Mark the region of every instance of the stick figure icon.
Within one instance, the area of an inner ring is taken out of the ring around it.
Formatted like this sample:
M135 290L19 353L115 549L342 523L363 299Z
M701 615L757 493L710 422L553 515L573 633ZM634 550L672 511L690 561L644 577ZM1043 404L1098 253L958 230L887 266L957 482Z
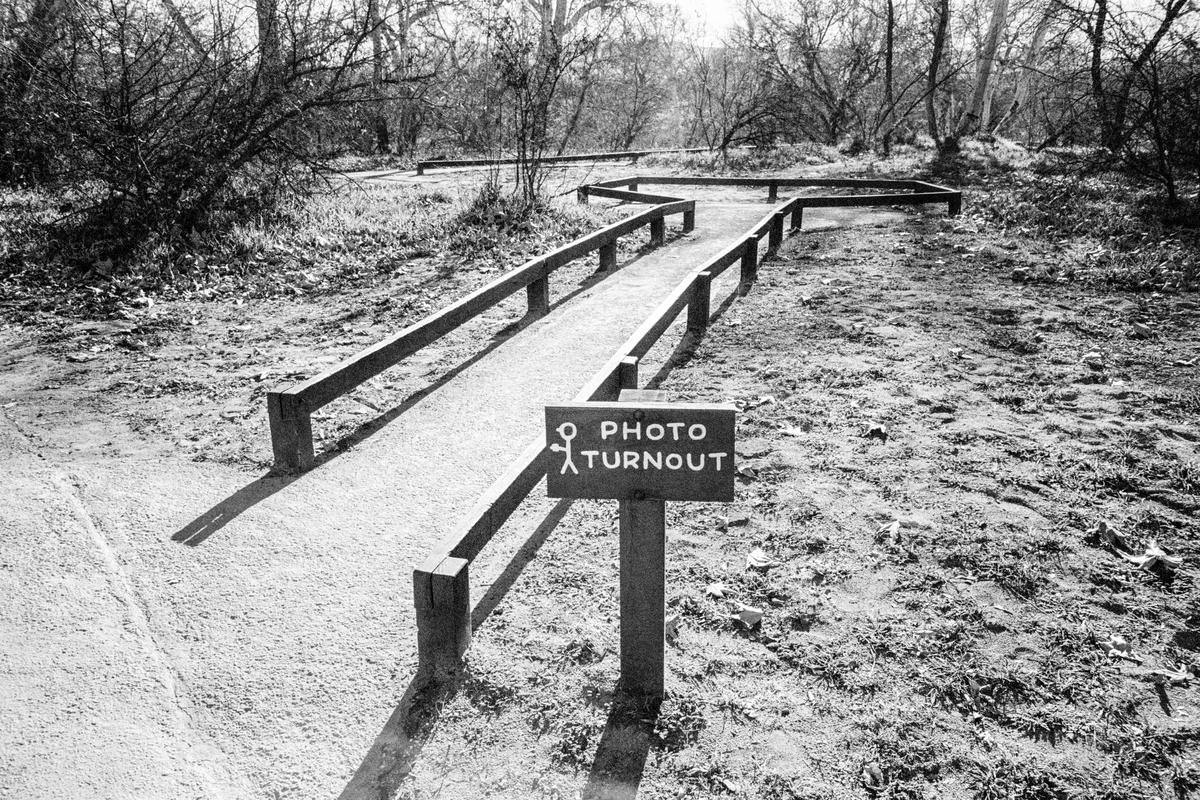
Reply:
M569 468L574 474L578 475L579 471L573 463L571 442L577 434L577 428L572 422L565 422L559 426L556 430L560 437L562 437L564 444L550 444L550 450L557 452L563 452L565 455L565 460L559 474L565 474Z

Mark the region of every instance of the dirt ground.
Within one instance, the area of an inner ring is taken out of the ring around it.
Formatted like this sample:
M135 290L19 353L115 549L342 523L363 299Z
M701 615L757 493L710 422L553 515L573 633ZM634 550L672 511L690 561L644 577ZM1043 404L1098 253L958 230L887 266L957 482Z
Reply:
M375 560L395 543L335 525L338 497L307 485L254 481L267 468L265 389L333 363L498 274L503 264L476 258L466 270L397 244L395 264L363 264L342 244L329 259L290 256L281 282L249 296L218 290L132 304L111 319L83 320L47 314L0 326L0 453L7 459L9 496L34 505L6 515L85 537L25 544L13 526L0 565L13 631L53 617L42 637L0 659L0 678L22 674L40 659L54 679L10 700L46 731L73 730L69 737L7 742L0 786L34 787L42 763L77 782L45 782L45 795L122 795L78 776L114 774L96 741L161 743L127 758L144 796L317 797L344 785L343 798L607 797L942 798L1185 797L1200 785L1193 664L1200 646L1200 599L1194 582L1200 485L1197 296L1105 292L1044 278L1060 252L1027 238L936 214L891 215L877 226L807 232L788 241L782 259L762 266L756 290L724 307L695 353L675 353L673 337L648 358L672 368L642 373L678 400L734 401L739 405L739 497L733 505L669 505L668 594L672 621L667 700L659 713L616 705L616 503L534 501L496 541L490 578L474 587L478 627L465 678L442 691L412 692L406 658L395 658L400 590L369 586L379 564L352 564L333 549ZM495 345L522 335L507 307L359 391L318 418L319 449L360 448L367 430ZM112 535L119 515L166 535L245 481L280 508L246 515L206 548L151 548ZM146 507L117 506L86 479L120 458L137 463ZM309 614L333 648L281 638L254 642L262 617ZM230 747L244 750L233 762L269 763L278 747L312 765L265 782L226 766ZM178 583L174 569L222 574L221 592L243 590L245 604ZM272 544L272 517L289 513L313 529L304 537ZM248 720L238 741L215 741L208 717ZM275 707L287 710L261 740L250 723ZM346 707L336 720L310 720L305 707ZM128 703L148 691L168 697L161 710ZM441 506L401 511L436 527ZM118 646L79 658L98 633ZM181 493L175 510L161 500L171 485ZM341 591L354 617L326 600ZM562 285L587 284L583 264ZM350 641L370 658L335 651ZM578 224L600 224L609 212L596 211ZM388 698L380 713L363 696ZM354 246L373 247L365 228Z
M668 504L668 598L675 631L668 649L668 697L658 715L613 703L618 670L615 502L575 501L477 635L463 682L416 705L410 724L419 754L396 768L397 796L419 798L532 797L961 798L1188 797L1200 784L1195 668L1200 637L1195 573L1200 495L1197 298L1115 294L1013 282L1013 269L1039 258L1020 238L985 233L962 221L923 218L906 226L808 234L792 240L783 260L764 266L755 292L729 307L695 353L661 381L673 399L737 402L741 477L734 505ZM1157 545L1165 557L1139 566L1133 560Z

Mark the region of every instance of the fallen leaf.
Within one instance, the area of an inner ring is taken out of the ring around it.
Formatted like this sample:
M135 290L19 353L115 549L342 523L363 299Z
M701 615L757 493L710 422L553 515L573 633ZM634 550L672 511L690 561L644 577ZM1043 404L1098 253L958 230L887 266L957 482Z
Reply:
M705 590L705 595L718 599L724 599L728 591L728 587L722 582L709 583Z
M870 794L875 795L881 792L885 788L886 784L882 771L877 763L872 762L864 765L861 772L860 779L865 790Z
M1145 660L1141 655L1134 651L1127 641L1122 636L1114 634L1107 640L1098 643L1100 647L1109 657L1125 659L1137 663L1141 663Z
M679 632L680 614L670 614L665 619L665 636L667 640L674 640L678 635Z
M767 570L779 565L781 562L773 558L760 548L756 548L747 555L746 560L747 568Z
M746 605L735 601L737 609L735 614L730 615L730 618L738 621L748 629L752 629L760 624L763 617L763 610Z
M1190 670L1186 667L1181 665L1174 670L1166 669L1156 669L1150 670L1145 674L1156 682L1167 683L1179 685L1185 685L1189 683L1192 677Z
M1124 539L1120 534L1102 519L1089 533L1097 535L1102 543L1111 548L1116 555L1142 569L1149 571L1161 570L1170 571L1177 570L1183 563L1182 557L1172 555L1163 550L1155 541L1151 540L1142 554L1138 554Z
M899 534L901 525L897 519L890 522L882 524L877 531L876 536L876 542L898 543L901 539Z
M1135 322L1131 324L1132 330L1132 335L1136 338L1151 338L1155 335L1153 329L1143 323Z

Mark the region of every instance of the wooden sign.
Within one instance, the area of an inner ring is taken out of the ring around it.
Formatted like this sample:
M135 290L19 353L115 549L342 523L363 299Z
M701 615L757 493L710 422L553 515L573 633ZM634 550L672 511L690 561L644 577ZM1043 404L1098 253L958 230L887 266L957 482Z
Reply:
M709 404L590 402L546 407L546 440L551 452L547 472L549 497L600 499L604 498L731 502L734 498L734 452L735 408L729 405Z

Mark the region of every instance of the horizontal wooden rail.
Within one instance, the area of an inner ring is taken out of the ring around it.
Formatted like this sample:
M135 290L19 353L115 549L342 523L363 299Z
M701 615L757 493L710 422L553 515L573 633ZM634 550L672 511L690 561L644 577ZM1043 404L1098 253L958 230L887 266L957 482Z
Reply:
M687 335L702 335L708 324L712 281L735 263L742 265L738 294L744 294L756 279L759 261L772 258L781 244L787 215L792 214L792 230L800 229L805 207L883 205L946 202L951 214L960 211L961 193L921 181L828 179L757 179L636 176L611 180L579 188L579 197L585 203L589 195L623 200L668 199L618 187L645 184L748 185L769 187L773 198L778 187L819 186L901 189L909 191L867 195L797 196L772 209L739 240L691 271L631 335L613 357L582 387L575 401L614 400L621 388L636 388L637 366L684 310L688 310ZM469 565L545 475L549 456L543 436L531 443L513 465L493 484L460 524L414 572L414 601L417 613L419 654L422 671L434 677L457 670L470 643ZM758 244L764 238L768 240L765 252Z
M275 469L282 472L309 470L315 460L310 416L317 410L496 305L524 288L528 290L529 314L545 314L549 307L549 275L555 270L593 251L599 251L600 270L615 266L617 240L643 226L649 226L651 244L662 245L665 232L665 216L682 213L684 230L691 230L694 225L695 201L670 198L664 202L573 241L534 259L480 288L454 303L315 376L291 387L268 392L267 401Z
M542 156L536 160L540 163L570 163L588 161L622 160L629 159L636 162L639 158L656 154L709 152L710 148L668 148L631 151L621 151L573 154L556 156ZM522 160L514 157L490 158L438 159L417 161L416 175L423 175L427 169L509 165L522 163Z
M594 185L580 187L579 192L580 197L585 200L589 197L595 197L631 201L664 203L678 200L681 198L661 195L653 195L638 191L624 190Z
M768 188L769 200L775 200L780 189L809 188L849 188L894 190L887 193L843 195L802 195L803 207L857 207L879 205L916 205L930 203L946 203L950 214L955 215L961 212L961 192L939 185L917 180L897 179L707 176L648 176L638 175L605 180L579 189L580 196L603 196L599 192L621 192L614 187L648 185L684 185L707 186L762 187Z

